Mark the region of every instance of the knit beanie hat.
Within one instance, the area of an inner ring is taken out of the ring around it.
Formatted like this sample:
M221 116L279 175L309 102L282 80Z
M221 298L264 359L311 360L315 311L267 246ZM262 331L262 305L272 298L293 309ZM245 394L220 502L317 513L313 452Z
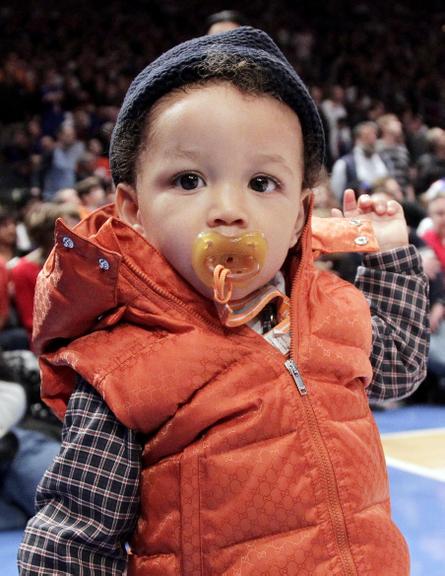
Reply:
M176 88L201 80L200 67L209 55L220 54L239 57L257 64L270 75L269 87L298 115L301 124L306 156L311 158L311 162L321 167L324 159L325 147L322 123L316 106L303 82L275 43L264 31L244 26L233 30L219 34L195 38L178 45L163 54L147 66L133 81L128 90L118 116L112 135L110 147L110 162L113 179L116 185L126 179L122 169L120 159L125 133L129 130L134 130L134 122L161 97Z

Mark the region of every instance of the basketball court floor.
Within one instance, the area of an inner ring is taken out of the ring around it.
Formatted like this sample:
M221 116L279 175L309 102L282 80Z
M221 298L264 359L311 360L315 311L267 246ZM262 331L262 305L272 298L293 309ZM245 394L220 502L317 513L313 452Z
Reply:
M391 488L393 512L395 520L408 542L411 554L411 576L445 576L445 406L412 405L404 407L375 413L375 418L380 430L387 460ZM0 576L17 576L16 552L22 536L21 532L0 532ZM389 573L375 576L391 576Z

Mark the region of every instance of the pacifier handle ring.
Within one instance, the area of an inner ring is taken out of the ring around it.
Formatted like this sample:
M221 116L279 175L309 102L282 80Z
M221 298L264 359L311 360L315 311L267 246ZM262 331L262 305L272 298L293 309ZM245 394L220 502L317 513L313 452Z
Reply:
M214 269L213 275L214 291L214 300L220 304L227 304L230 300L232 295L233 287L232 281L228 277L231 271L223 266L219 264Z

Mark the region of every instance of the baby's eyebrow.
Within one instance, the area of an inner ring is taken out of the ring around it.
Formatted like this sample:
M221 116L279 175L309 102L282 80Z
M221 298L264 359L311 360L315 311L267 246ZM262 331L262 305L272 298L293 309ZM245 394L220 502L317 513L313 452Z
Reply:
M180 158L178 159L184 158L190 160L196 160L202 157L202 152L198 149L171 148L166 150L164 155L170 158Z
M253 151L248 161L257 166L267 164L277 164L291 175L293 175L292 167L289 165L289 161L285 159L282 155L275 153L261 152ZM184 159L198 162L206 155L207 151L199 148L186 148L175 147L167 149L163 155L169 159Z
M273 153L266 153L258 152L253 155L253 159L257 162L262 163L269 163L278 164L290 173L292 173L292 169L289 165L289 161L287 161L284 157L279 154Z
M273 153L266 153L259 152L255 153L255 158L257 158L260 160L286 164L287 163L284 157L279 154Z

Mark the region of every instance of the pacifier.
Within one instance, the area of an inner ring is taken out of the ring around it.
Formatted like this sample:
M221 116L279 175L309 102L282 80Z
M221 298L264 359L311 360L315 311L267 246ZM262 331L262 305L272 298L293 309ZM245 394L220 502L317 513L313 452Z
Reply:
M226 236L217 232L202 232L197 236L192 249L192 266L199 279L207 286L213 287L215 301L221 304L227 304L232 296L233 286L246 286L260 271L264 265L267 249L267 243L264 236L261 232L247 232L235 237Z

